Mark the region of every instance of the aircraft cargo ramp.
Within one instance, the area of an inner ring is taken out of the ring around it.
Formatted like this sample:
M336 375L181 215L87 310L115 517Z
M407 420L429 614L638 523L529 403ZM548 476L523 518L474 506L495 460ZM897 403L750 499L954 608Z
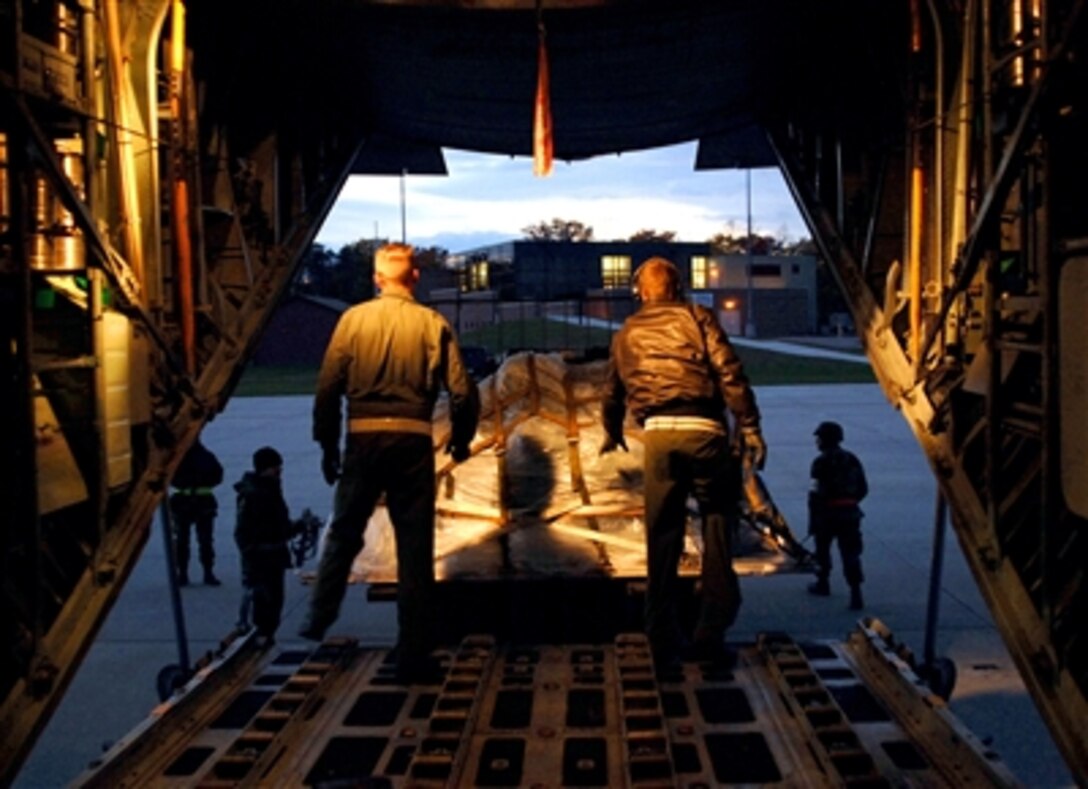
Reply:
M619 634L611 644L499 646L492 636L468 636L452 649L438 651L442 665L432 678L411 686L399 684L385 650L359 649L351 639L333 638L316 648L260 651L247 639L231 644L191 687L157 708L147 725L120 742L76 783L84 787L382 786L393 787L583 786L692 787L733 784L800 786L1011 786L1016 783L999 758L956 721L896 653L894 640L878 621L868 621L843 644L794 641L784 634L765 634L725 663L686 661L655 672L644 635Z

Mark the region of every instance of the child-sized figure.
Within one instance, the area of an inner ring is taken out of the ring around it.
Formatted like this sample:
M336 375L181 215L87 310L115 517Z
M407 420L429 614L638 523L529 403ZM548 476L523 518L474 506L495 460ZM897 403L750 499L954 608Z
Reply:
M241 557L244 598L242 609L244 618L250 601L252 605L253 622L263 646L270 646L280 622L284 600L284 573L292 565L288 542L296 530L282 493L281 480L284 458L272 447L262 447L253 454L253 470L247 472L234 487L237 492L237 517L234 535Z

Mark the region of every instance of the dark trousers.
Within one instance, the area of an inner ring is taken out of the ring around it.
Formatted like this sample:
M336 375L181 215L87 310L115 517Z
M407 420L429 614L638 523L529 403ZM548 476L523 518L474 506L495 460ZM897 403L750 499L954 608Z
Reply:
M815 551L818 567L817 576L823 582L827 581L833 567L831 556L831 544L837 541L845 579L851 587L859 586L864 580L861 564L861 556L863 548L860 518L848 516L841 517L825 516L815 523L812 529L815 543Z
M241 614L248 614L248 609L252 607L252 620L258 635L272 637L278 629L281 619L285 595L285 586L284 582L285 568L282 553L270 551L262 555L243 559L242 578L244 588Z
M217 512L217 505L214 496L199 495L195 496L175 494L170 498L170 503L174 533L175 556L179 573L183 574L187 572L191 554L191 534L195 527L200 563L205 570L210 572L214 565L215 556L214 547L214 525Z
M328 530L312 593L307 627L323 633L337 618L354 558L362 548L364 530L380 496L384 492L396 543L398 582L397 600L401 659L410 661L422 658L433 648L432 616L434 600L434 523L436 490L433 448L430 437L409 433L370 432L349 434L341 477L336 488L333 517Z
M645 627L652 646L656 651L672 651L682 640L676 608L679 589L678 564L683 548L689 494L697 500L703 525L702 598L695 634L696 641L720 641L728 627L734 623L741 601L739 583L732 565L732 530L736 520L739 473L725 436L707 432L650 430L645 432L644 484L648 579L645 606Z

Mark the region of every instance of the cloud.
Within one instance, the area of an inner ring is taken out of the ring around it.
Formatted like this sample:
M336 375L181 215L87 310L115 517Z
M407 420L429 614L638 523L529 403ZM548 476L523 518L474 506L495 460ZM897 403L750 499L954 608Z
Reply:
M523 227L554 218L577 220L594 228L594 236L601 240L625 238L642 229L676 232L678 240L702 241L721 231L740 235L748 229L746 172L729 170L693 172L694 143L617 156L599 157L569 164L559 162L551 178L534 178L529 159L446 150L448 177L408 176L404 181L404 214L401 210L401 178L353 176L345 186L316 240L332 248L368 237L401 239L402 229L407 241L423 245L435 244L456 251L470 247L459 244L470 239L502 240L521 237ZM752 171L752 222L754 232L796 238L809 235L777 170Z

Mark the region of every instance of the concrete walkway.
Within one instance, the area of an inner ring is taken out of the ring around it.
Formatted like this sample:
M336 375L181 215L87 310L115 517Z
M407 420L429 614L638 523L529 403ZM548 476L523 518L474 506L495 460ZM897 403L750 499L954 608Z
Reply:
M814 357L868 365L869 361L861 350L857 337L820 337L761 339L730 335L729 339L734 346L752 348L790 355ZM546 315L548 320L555 322L586 327L614 330L620 328L621 322L584 316Z
M822 341L817 338L803 342L789 339L753 339L731 336L730 341L739 348L751 348L790 355L812 357L868 365L870 361L860 350L856 340L851 343L836 343L832 337ZM857 351L836 350L835 346L842 347L851 346L857 347Z
M857 453L866 465L872 491L865 503L865 615L879 618L918 655L922 653L936 491L933 477L908 427L884 399L877 385L808 385L757 389L770 454L764 479L798 537L804 535L809 465L815 452L812 430L818 422L831 418L845 426L846 446ZM157 701L154 679L161 668L178 660L167 586L160 524L156 523L151 540L68 692L17 781L17 787L59 787L69 782L107 745L143 721ZM981 739L987 740L1025 784L1038 788L1073 784L1026 692L950 533L941 587L938 653L956 661L959 677L951 708ZM310 397L236 398L204 432L204 442L220 456L231 483L249 467L252 451L264 444L273 444L285 456L285 491L293 515L308 507L324 517L329 511L332 493L320 477L318 448L310 439ZM808 576L750 577L743 580L744 605L730 640L751 640L761 631L785 630L796 638L843 638L854 626L858 615L847 610L844 586L836 571L831 598L813 598L805 592ZM183 590L187 631L193 655L212 649L235 622L240 586L237 554L231 538L235 502L228 482L219 489L220 512L216 531L221 588L194 586ZM334 632L355 635L365 644L390 646L395 638L394 606L365 602L363 588L352 588ZM305 606L307 586L289 576L285 619L278 640L292 642Z

